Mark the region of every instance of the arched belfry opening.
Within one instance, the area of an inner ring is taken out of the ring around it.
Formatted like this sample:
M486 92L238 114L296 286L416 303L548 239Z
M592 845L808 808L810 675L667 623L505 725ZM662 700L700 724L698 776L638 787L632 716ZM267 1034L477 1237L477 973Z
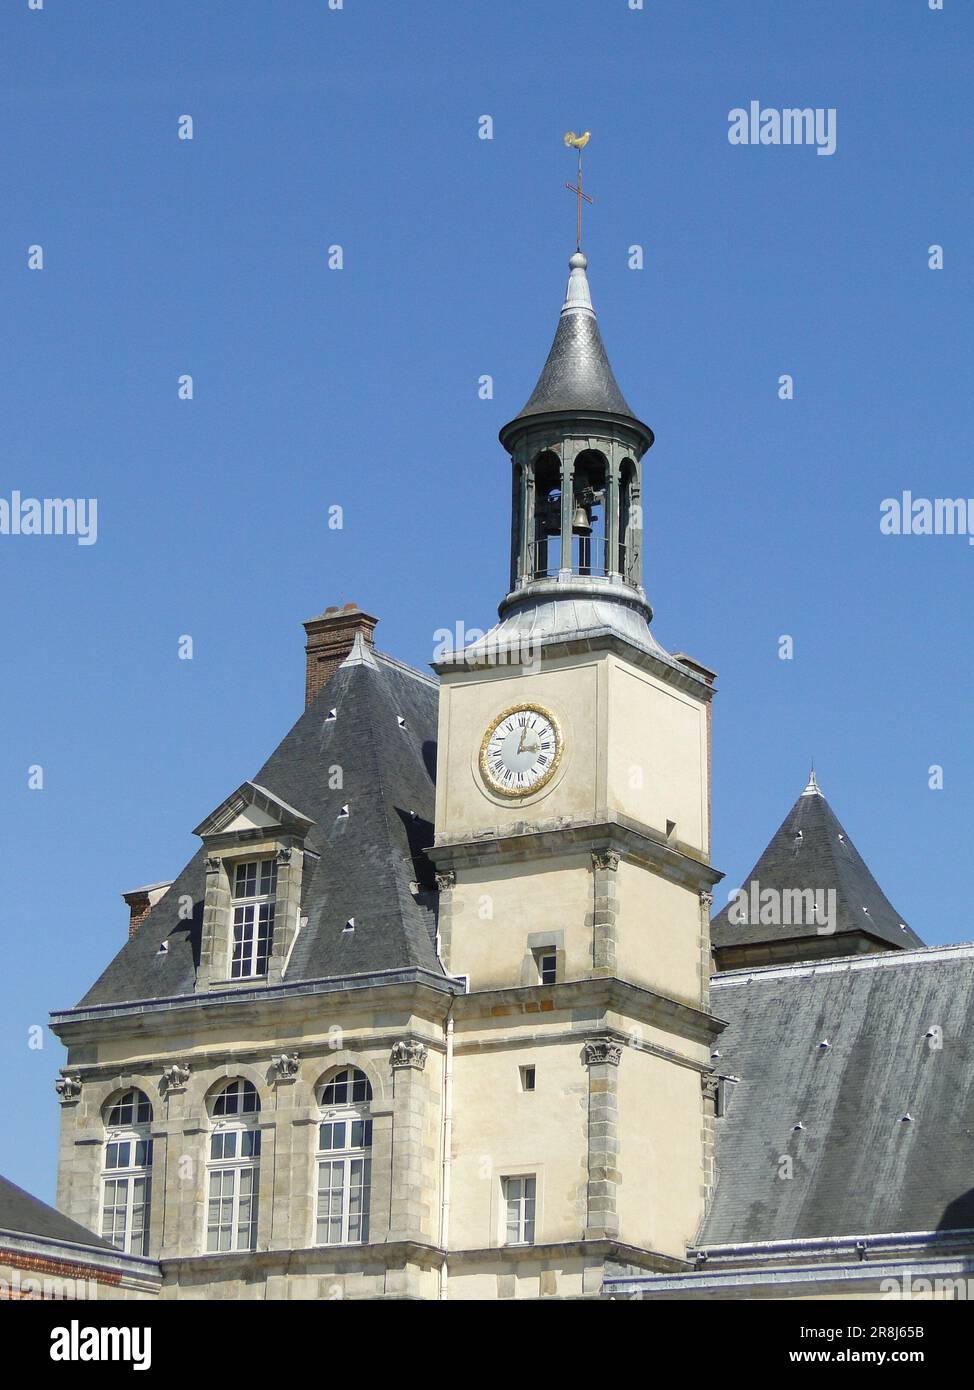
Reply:
M641 585L643 513L641 501L641 460L654 441L652 431L633 414L614 379L591 304L584 254L572 255L569 284L556 335L539 381L524 409L501 432L501 440L511 457L513 468L512 546L510 591L500 611L568 600L613 600L631 610L623 625L633 634L652 615ZM601 610L600 623L609 621L608 610ZM566 609L563 622L574 619Z
M612 557L607 548L606 516L609 484L608 461L602 453L589 448L577 456L574 462L572 484L573 501L571 522L572 528L571 571L583 577L609 574L613 568Z
M632 457L622 459L620 470L620 493L618 546L615 567L625 582L631 584L638 584L641 579L641 552L642 512L640 494L638 465Z
M561 462L556 453L546 449L535 458L533 466L533 491L534 531L528 559L527 574L535 578L542 578L558 572L560 561L561 505Z

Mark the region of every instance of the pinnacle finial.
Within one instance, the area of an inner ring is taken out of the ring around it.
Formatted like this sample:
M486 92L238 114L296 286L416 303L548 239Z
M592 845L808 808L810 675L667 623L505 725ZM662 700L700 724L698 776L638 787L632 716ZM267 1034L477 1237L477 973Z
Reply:
M802 794L805 795L822 795L821 790L818 785L813 763L810 772L808 782Z
M588 262L584 254L576 251L569 260L570 274L562 313L583 311L594 314L590 291L586 273Z

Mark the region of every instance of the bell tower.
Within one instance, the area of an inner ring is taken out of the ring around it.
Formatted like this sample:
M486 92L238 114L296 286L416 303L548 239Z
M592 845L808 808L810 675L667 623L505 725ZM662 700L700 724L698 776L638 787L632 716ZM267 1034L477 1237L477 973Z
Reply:
M585 255L576 250L552 347L525 408L500 430L513 478L510 578L497 623L483 638L436 666L441 678L434 860L440 889L439 946L445 969L468 982L454 1009L450 1250L463 1250L470 1297L493 1296L480 1277L519 1294L536 1292L534 1266L558 1258L566 1292L588 1290L613 1257L660 1269L684 1258L703 1214L709 1184L713 1095L710 1051L721 1026L709 1013L711 887L722 876L710 866L709 747L713 672L656 642L643 584L644 460L655 436L628 406L609 363L592 303Z
M589 290L586 257L578 251L571 257L568 289L551 350L534 392L519 415L501 430L500 438L513 463L513 513L510 592L501 607L501 617L554 592L599 596L626 604L646 623L652 616L641 586L641 459L654 441L652 430L635 418L618 387L604 349Z

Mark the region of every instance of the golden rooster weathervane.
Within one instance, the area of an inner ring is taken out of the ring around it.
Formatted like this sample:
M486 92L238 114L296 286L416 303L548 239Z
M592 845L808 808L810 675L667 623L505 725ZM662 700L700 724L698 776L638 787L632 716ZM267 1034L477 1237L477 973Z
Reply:
M577 251L581 250L582 200L592 204L593 200L589 195L583 192L582 179L582 151L588 143L591 137L591 132L587 131L577 136L573 130L564 134L564 143L567 147L576 149L578 154L577 184L566 183L566 188L577 195L577 230L576 247Z

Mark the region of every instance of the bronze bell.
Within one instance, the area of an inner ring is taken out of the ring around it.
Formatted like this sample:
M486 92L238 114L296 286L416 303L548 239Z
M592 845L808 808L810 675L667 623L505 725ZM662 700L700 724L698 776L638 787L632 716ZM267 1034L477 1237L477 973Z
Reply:
M575 509L572 520L572 533L576 535L585 536L591 536L592 530L591 520L587 509L583 504L579 503Z

